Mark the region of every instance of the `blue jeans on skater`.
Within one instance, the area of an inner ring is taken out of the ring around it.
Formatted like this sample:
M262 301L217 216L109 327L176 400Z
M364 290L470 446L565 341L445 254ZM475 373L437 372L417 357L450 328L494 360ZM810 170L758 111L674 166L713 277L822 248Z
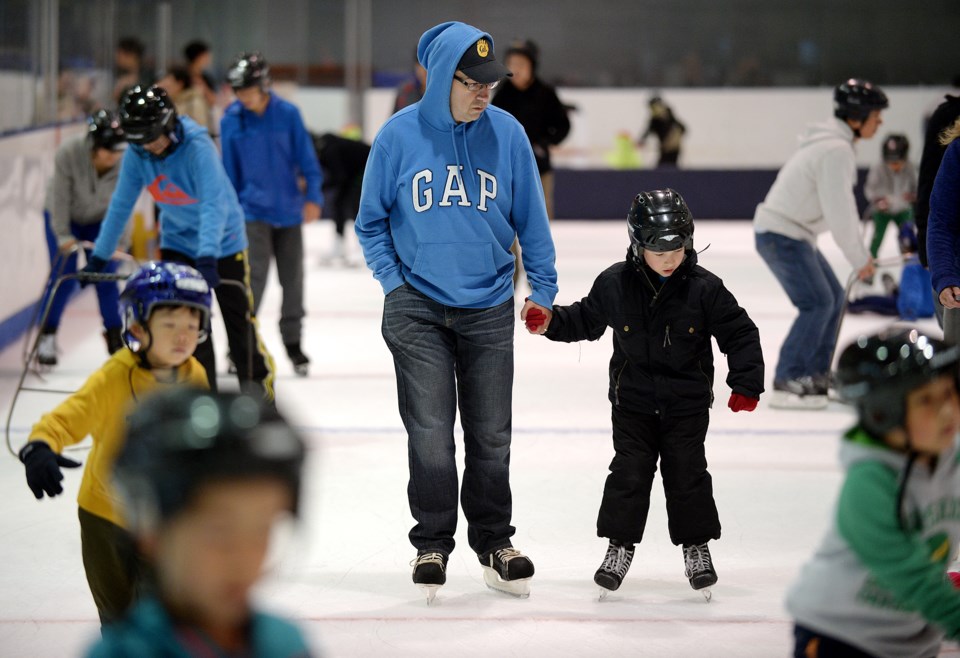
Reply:
M488 309L467 309L444 306L406 284L386 295L381 332L394 357L400 414L408 436L409 481L407 498L416 523L408 537L418 552L430 550L449 554L453 549L458 517L458 469L455 454L454 427L458 405L464 436L465 463L460 499L468 525L468 544L479 555L511 545L512 500L509 479L512 409L514 313L513 299Z
M775 380L782 381L808 376L826 375L830 370L831 360L836 341L836 331L844 303L844 290L827 261L813 244L770 232L755 234L757 250L787 294L791 302L800 311L782 345L775 373Z
M49 214L45 212L46 236L51 259L51 275L42 299L40 308L45 310L54 285L59 277L77 272L77 252L66 255L59 251L56 237L50 226ZM95 284L100 312L104 329L119 329L121 325L119 306L119 290L117 282L109 281ZM42 329L46 333L55 333L59 326L61 317L69 300L80 286L76 279L70 279L60 284ZM71 222L71 234L79 241L95 242L100 230L100 223L82 225ZM117 265L116 261L110 261L103 272L112 273L116 271ZM93 250L85 250L88 259L91 255Z

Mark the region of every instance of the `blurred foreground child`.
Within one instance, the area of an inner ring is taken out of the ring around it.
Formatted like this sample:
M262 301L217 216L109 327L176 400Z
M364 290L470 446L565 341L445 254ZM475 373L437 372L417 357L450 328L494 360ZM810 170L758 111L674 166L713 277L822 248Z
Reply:
M302 634L286 621L251 609L251 590L261 576L273 530L283 517L297 512L305 444L277 412L245 394L219 394L187 388L156 394L139 405L129 420L126 444L116 463L115 480L124 502L124 513L141 553L155 574L155 590L142 598L123 621L106 629L102 641L91 650L90 657L243 656L253 658L289 658L309 655Z

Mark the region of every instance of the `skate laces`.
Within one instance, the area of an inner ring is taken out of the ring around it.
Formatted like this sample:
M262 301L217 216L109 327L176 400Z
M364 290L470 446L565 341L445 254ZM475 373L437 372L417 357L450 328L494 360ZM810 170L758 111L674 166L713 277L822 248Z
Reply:
M684 554L687 571L692 574L708 571L712 569L711 558L708 547L705 543L700 545L690 545L684 547Z
M419 555L412 561L410 562L410 566L415 568L424 564L436 564L443 569L444 567L444 559L442 554L438 552L432 552Z
M601 570L613 573L623 578L626 574L632 561L632 551L621 545L615 545L611 543L608 548Z
M506 564L511 560L518 557L523 557L522 553L518 550L512 547L508 547L495 551L494 554L495 558L501 563Z

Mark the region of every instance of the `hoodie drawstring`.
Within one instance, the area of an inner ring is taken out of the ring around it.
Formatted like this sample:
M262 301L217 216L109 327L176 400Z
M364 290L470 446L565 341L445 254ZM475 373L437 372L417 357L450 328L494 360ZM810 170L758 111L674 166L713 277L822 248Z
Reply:
M471 192L467 187L467 180L474 180L473 170L466 138L466 134L467 124L458 124L453 127L451 134L451 138L456 160L457 170L457 175L462 188L468 199L479 199L480 189L478 181L476 184L476 189ZM462 132L463 152L466 162L464 166L460 159L460 150L457 146L456 137L457 129L462 125L463 129Z

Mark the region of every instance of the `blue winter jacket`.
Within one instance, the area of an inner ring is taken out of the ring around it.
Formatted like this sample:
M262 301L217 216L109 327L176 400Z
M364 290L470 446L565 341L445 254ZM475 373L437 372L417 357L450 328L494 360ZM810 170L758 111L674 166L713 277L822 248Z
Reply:
M322 206L322 174L314 145L296 106L270 92L270 99L262 115L249 111L238 101L233 102L226 110L221 122L221 140L224 168L236 190L247 220L260 220L281 228L301 224L303 206L306 200ZM306 184L304 193L298 187L298 176L302 176Z
M131 144L124 154L117 184L93 251L95 256L108 260L114 251L141 191L146 186L158 206L161 225L160 247L180 252L194 259L205 257L221 258L243 251L247 246L243 212L233 187L226 175L217 150L206 130L188 117L180 117L175 134L180 143L164 157L156 157L140 146Z
M960 138L950 143L945 152L935 179L930 197L926 242L929 267L934 291L937 295L949 286L960 286Z
M102 631L102 640L89 650L88 658L186 658L204 656L228 658L229 654L198 629L175 624L161 604L153 598L146 598L137 603L124 620L104 627ZM249 650L244 655L250 658L307 658L310 653L299 630L287 621L261 613L254 613L249 622Z
M557 292L555 253L535 159L523 128L510 114L490 105L476 121L456 124L451 113L449 101L456 66L464 52L482 36L493 42L489 34L459 22L446 22L427 31L420 39L417 58L430 72L423 100L391 116L375 138L364 175L360 208L355 226L367 263L387 294L405 282L441 304L464 308L490 308L513 297L514 257L509 249L518 236L524 265L532 291L529 299L549 309Z

